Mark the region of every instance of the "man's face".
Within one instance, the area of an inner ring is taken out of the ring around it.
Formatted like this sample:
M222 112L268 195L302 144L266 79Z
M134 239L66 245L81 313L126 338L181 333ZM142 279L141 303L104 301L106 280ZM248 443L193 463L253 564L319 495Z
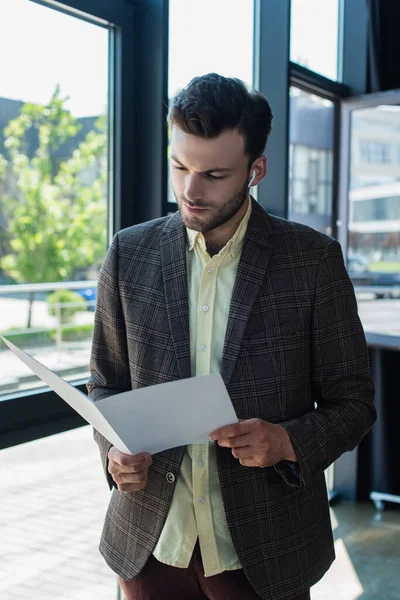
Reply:
M216 229L230 220L242 206L248 196L248 157L244 152L244 140L237 130L228 130L222 133L218 138L206 139L188 134L173 125L171 141L171 175L173 188L183 222L189 228L204 233Z

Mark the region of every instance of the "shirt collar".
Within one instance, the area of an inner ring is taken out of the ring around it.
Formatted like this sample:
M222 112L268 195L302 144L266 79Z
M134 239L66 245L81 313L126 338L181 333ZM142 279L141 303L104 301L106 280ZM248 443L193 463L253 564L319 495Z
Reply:
M230 254L234 257L240 252L246 232L252 209L252 202L250 197L248 195L248 206L246 212L237 229L232 237L221 251L222 252L225 248L229 248ZM196 244L205 252L206 250L206 245L204 237L202 233L188 228L186 228L188 241L188 247L189 251L193 250Z

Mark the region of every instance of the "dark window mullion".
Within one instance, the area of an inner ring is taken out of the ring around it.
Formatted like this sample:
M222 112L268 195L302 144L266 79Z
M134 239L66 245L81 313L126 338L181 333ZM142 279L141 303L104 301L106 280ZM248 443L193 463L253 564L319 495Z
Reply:
M31 1L67 14L72 15L84 20L95 22L98 20L103 21L104 26L111 24L123 27L129 17L132 13L133 6L129 4L124 0L96 0L64 0L60 1L54 0L29 0ZM101 21L95 24L102 25Z

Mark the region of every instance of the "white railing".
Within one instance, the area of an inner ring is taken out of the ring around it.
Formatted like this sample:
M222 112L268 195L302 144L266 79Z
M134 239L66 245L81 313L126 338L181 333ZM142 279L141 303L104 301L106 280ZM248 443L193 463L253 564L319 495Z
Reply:
M90 280L88 281L69 281L59 282L39 283L0 285L0 298L11 295L44 292L50 292L58 290L77 290L89 288L97 288L97 280ZM24 328L17 328L13 331L13 335L20 334L44 332L54 328L56 332L56 343L57 349L61 349L62 339L62 308L82 306L82 304L77 302L56 302L51 305L55 309L56 326ZM90 306L94 306L95 300L85 299L86 304ZM33 303L37 302L39 300L33 300ZM29 303L26 308L29 310Z
M82 289L96 287L97 285L97 280L91 280L89 281L71 281L51 283L21 284L0 285L0 296L4 294L26 293L27 292L53 291L59 289Z

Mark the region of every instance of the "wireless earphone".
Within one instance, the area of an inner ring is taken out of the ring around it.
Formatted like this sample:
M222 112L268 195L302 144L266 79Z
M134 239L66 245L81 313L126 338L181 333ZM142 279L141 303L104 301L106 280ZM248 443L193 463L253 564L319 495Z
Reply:
M250 188L251 187L254 180L256 176L256 172L254 170L251 177L251 179L249 181L248 188Z

